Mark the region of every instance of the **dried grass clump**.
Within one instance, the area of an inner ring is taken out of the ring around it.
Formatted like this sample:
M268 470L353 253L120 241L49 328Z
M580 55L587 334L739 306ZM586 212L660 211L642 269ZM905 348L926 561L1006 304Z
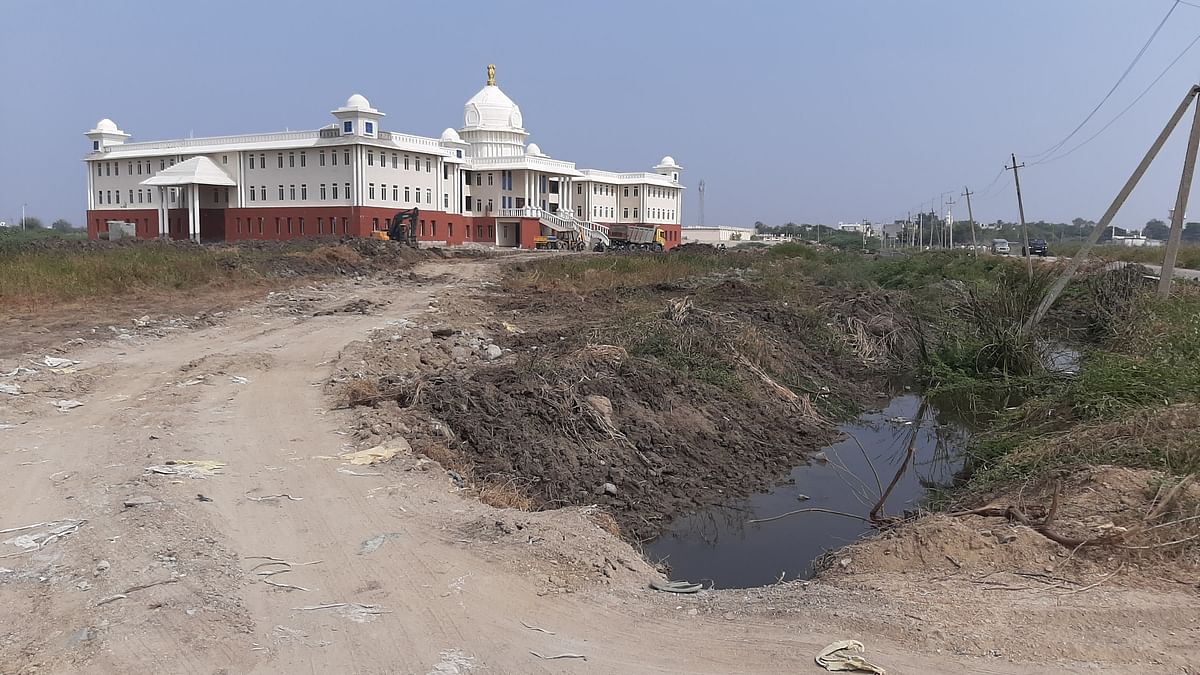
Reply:
M342 387L339 396L342 407L353 407L363 405L368 405L381 399L381 392L376 382L372 380L355 379L348 382Z

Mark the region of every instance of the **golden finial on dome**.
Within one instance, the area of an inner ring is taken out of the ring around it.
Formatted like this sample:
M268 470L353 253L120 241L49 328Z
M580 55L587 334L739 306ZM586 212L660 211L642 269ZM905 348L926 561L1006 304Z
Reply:
M496 86L495 76L495 72L496 68L494 64L489 64L487 67L487 72L488 76L487 83L488 86Z

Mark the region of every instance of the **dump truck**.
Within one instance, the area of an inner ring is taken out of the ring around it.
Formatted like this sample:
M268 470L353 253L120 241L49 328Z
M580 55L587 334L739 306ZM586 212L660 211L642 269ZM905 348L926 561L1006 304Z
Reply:
M643 250L663 251L665 249L666 239L664 231L660 228L653 226L640 226L621 224L614 224L609 227L609 249L624 250L634 249Z

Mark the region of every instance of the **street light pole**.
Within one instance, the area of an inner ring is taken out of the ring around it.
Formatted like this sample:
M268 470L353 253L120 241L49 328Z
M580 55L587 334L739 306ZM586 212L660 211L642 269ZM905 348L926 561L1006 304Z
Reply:
M21 224L22 230L26 230L25 213L26 205L27 204L23 203L21 209Z

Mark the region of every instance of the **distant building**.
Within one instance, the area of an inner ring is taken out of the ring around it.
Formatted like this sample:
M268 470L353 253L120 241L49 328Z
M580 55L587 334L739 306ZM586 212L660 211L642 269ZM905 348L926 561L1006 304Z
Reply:
M13 225L5 221L0 221L0 228L16 227Z
M1135 247L1159 247L1163 246L1165 242L1154 239L1149 239L1140 235L1120 235L1112 237L1111 244L1120 246Z
M839 231L853 233L861 233L865 232L868 236L873 236L873 229L871 224L866 222L858 223L845 223L839 222L837 228Z
M489 66L487 84L465 103L462 127L447 129L437 138L383 130L385 114L358 93L330 113L336 121L312 130L129 143L130 135L105 118L86 134L91 144L87 157L87 231L92 239L108 231L109 223L134 223L137 237L206 240L285 239L309 236L370 236L373 231L385 230L400 211L418 208L417 239L453 245L471 242L534 249L536 237L578 238L587 243L607 243L610 224L657 226L664 231L667 249L679 245L682 202L681 167L668 155L649 171L615 172L576 168L575 163L553 158L528 141L521 110L495 83L494 68Z
M755 232L754 228L731 226L691 226L682 228L682 242L707 243L720 243L727 242L748 241Z

